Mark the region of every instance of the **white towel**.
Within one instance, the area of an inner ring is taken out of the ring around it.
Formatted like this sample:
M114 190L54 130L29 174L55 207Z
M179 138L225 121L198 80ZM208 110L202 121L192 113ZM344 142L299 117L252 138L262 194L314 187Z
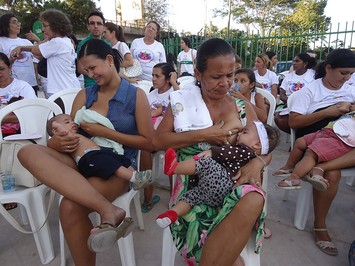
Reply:
M79 124L79 126L81 122L93 123L97 123L102 125L108 128L115 130L113 125L108 118L107 118L100 114L95 111L87 109L84 105L80 110L78 110L74 119L75 123ZM117 154L123 155L124 151L122 145L112 140L103 137L97 136L91 138L98 145L102 147L112 148Z
M213 125L210 115L209 111L202 97L201 93L200 88L192 84L182 90L175 91L170 94L170 100L174 117L174 128L175 132L182 132L195 130L202 129L209 127Z

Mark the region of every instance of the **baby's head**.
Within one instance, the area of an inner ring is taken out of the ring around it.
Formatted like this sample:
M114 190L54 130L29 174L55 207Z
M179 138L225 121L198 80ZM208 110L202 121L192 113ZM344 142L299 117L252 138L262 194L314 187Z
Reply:
M51 136L58 132L62 132L62 131L66 130L72 133L76 133L78 129L77 125L71 117L70 115L64 114L60 114L56 116L47 121L47 133Z
M255 151L259 155L263 155L267 154L271 152L275 149L279 142L279 132L277 129L259 121L254 121L247 124L243 129L238 135L237 142L239 144L243 144L249 147Z

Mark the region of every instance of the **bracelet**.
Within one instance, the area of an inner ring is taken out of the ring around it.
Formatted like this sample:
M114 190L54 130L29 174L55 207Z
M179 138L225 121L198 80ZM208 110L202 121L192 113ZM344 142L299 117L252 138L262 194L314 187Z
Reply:
M263 162L263 166L261 172L263 173L264 172L267 165L264 159L258 155L255 156Z

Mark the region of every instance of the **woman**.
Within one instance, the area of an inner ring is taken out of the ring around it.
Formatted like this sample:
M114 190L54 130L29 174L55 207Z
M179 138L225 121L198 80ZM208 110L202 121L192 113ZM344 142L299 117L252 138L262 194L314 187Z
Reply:
M170 102L170 93L175 90L179 90L179 87L177 83L177 74L172 64L166 63L160 63L155 65L153 69L153 86L154 90L149 93L148 98L149 103L150 107L151 118L154 129L156 129L162 120ZM144 189L144 201L142 205L142 212L145 213L149 212L160 199L159 195L153 195L154 188L152 184ZM145 151L141 151L141 170L147 170L152 169L152 153Z
M278 90L277 92L278 86L278 82L279 84L278 78L275 72L269 70L271 63L268 56L265 54L261 54L256 57L255 62L255 66L256 70L254 71L256 78L257 83L258 83L257 87L261 86L260 87L270 92L275 98L276 100L278 92Z
M169 146L178 150L179 160L184 160L208 148L212 145L234 144L236 140L236 134L243 126L242 122L256 120L256 115L251 105L240 100L233 98L227 94L234 78L235 59L233 50L229 44L223 40L213 38L204 42L200 47L197 53L195 75L199 86L192 85L185 90L201 92L202 99L210 115L213 125L203 129L178 133L174 131L174 117L172 109L179 112L178 106L169 107L153 139L153 144L156 150L166 150ZM172 224L172 234L175 239L175 243L189 265L196 263L203 265L231 265L238 260L239 255L247 242L255 223L259 220L257 228L258 238L262 235L263 217L262 211L264 202L260 194L252 192L240 197L241 185L228 194L221 210L203 205L195 206L188 215L188 219L179 219L180 225ZM260 171L264 163L259 158L255 158L244 167L237 183L242 184L247 183L260 186ZM172 196L172 201L177 202L182 194L195 178L181 175L177 177Z
M130 50L133 57L137 59L141 64L142 69L144 73L138 77L144 80L152 81L152 70L154 66L158 63L166 62L166 58L165 51L163 45L159 42L160 34L160 25L154 21L149 21L145 28L144 37L133 40Z
M191 48L191 41L187 38L185 37L181 39L180 45L181 49L183 49L178 55L177 59L178 65L178 77L187 76L194 76L194 68L196 57L197 50Z
M5 14L0 17L0 52L5 53L10 60L12 67L12 75L14 78L23 80L30 84L36 93L38 89L38 84L36 76L36 66L37 60L33 58L32 53L28 52L22 52L19 56L15 56L10 52L14 47L21 46L31 46L33 45L29 40L17 37L20 33L21 29L21 24L18 20L14 14Z
M90 252L87 246L87 242L90 235L90 231L93 227L87 215L94 210L100 214L102 223L110 224L108 230L115 230L117 225L122 218L122 214L111 202L119 196L127 192L129 188L129 183L119 178L112 177L105 181L96 177L86 179L77 172L74 160L67 154L75 150L78 144L78 139L71 138L64 134L60 136L56 136L50 139L47 147L39 145L28 145L19 152L20 159L24 166L35 176L44 183L64 196L60 206L60 218L64 233L72 255L75 265L95 265L95 254ZM91 77L95 78L97 84L79 92L74 102L71 116L74 117L77 111L84 106L105 116L111 121L115 128L114 130L95 124L84 123L80 125L81 129L89 135L105 137L122 144L124 148L124 154L132 161L132 165L136 165L135 159L139 149L152 151L152 135L153 131L150 119L148 102L144 91L129 84L125 79L121 79L118 74L119 64L119 54L103 41L94 39L86 42L80 51L78 57L79 62ZM41 160L33 160L33 154L37 154ZM96 228L91 234L95 234Z
M345 82L350 79L351 74L355 72L355 55L351 50L345 49L336 49L331 52L324 61L317 66L315 80L297 93L297 97L289 108L290 110L289 124L291 128L296 128L296 138L311 132L314 132L325 126L330 121L335 120L345 113L349 112L350 108L350 103L355 103L355 90ZM327 231L326 220L328 212L333 200L336 195L341 175L339 170L333 169L339 169L345 165L353 166L354 162L353 158L349 158L354 154L354 149L336 160L336 163L331 161L317 165L325 171L324 176L329 182L330 186L326 191L319 191L313 190L313 194L314 214L315 218L314 223L314 233L316 244L324 253L331 255L337 255L338 251L331 239ZM330 168L324 167L330 165L337 166L342 159L341 167Z
M279 109L283 109L287 107L287 100L290 95L294 92L299 90L303 88L313 81L315 73L313 69L316 64L316 59L312 57L307 53L300 53L294 58L293 67L295 71L287 74L284 79L280 87L280 99L285 104ZM276 112L274 120L279 129L289 134L290 134L290 128L288 124L289 115L283 111L280 116L280 112Z
M274 71L275 71L275 67L278 61L277 54L273 51L268 51L264 53L268 56L268 57L271 63L269 67L269 70Z
M47 90L45 93L46 98L50 97L53 94L62 90L70 88L80 88L80 83L75 72L76 69L75 62L76 57L74 47L70 40L67 36L71 33L72 26L67 16L61 11L53 9L43 11L40 15L40 19L42 22L45 41L33 46L20 46L15 48L11 53L20 56L23 51L29 51L39 58L47 58L47 77L48 81L47 86Z

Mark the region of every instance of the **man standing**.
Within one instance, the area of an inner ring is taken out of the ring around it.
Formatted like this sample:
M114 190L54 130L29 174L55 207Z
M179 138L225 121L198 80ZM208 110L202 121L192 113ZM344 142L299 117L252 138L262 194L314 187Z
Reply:
M79 52L83 44L89 40L94 39L100 39L104 41L109 45L111 46L111 44L104 39L102 35L104 27L105 20L103 15L102 12L98 11L92 11L87 17L87 28L90 32L90 34L78 44L76 53L79 54ZM79 63L78 65L78 69L80 73L84 74L84 77L85 87L87 87L91 86L95 84L95 81L89 77L88 77L86 72Z

